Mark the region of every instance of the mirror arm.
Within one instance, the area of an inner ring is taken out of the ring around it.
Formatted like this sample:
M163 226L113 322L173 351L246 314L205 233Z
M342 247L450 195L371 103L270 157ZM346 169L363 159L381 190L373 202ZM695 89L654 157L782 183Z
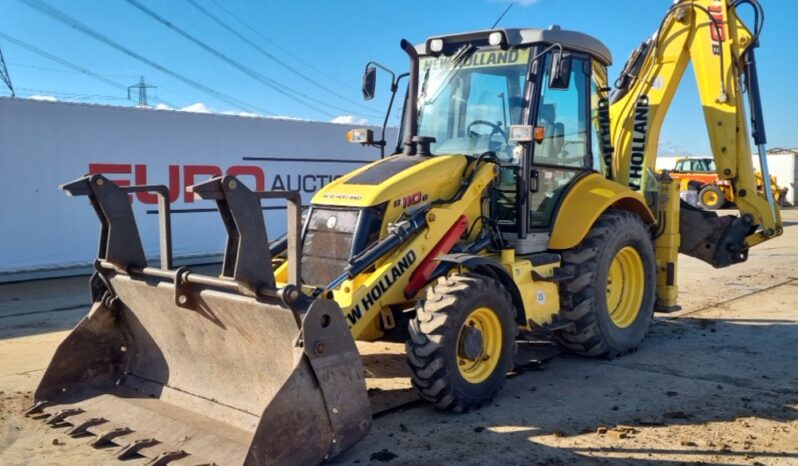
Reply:
M537 60L548 52L555 48L558 48L560 53L563 54L564 50L563 46L559 43L553 43L553 44L549 46L534 56L533 57L530 62L533 62Z
M370 65L381 69L385 71L390 74L391 74L392 78L392 82L396 82L396 76L394 72L390 69L384 66L379 63L374 61L371 61L366 64L366 69L368 69Z
M396 93L399 87L399 82L405 77L409 76L409 73L404 73L396 77L391 71L392 77L391 92L391 96L387 110L383 122L380 141L376 141L374 145L380 147L381 153L381 159L383 159L385 155L385 148L387 144L385 137L385 133L386 129L395 99Z
M378 68L390 74L391 76L391 87L390 85L391 96L387 110L382 125L380 140L370 143L370 145L380 148L381 154L381 160L385 155L385 148L387 144L385 137L385 133L395 99L396 93L399 88L399 84L402 79L409 76L409 73L404 73L397 76L394 71L375 61L371 61L366 64L365 69L367 70L371 67Z

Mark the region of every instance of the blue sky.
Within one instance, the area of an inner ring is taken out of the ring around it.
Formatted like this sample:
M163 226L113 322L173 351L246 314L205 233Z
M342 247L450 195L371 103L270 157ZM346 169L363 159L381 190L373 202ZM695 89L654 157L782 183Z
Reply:
M359 90L364 64L374 59L399 72L406 70L407 59L398 46L401 37L419 43L430 35L488 28L508 4L498 0L397 1L311 0L285 2L244 0L133 0L247 68L243 71L205 50L143 13L127 0L43 0L50 5L148 59L205 86L249 105L240 105L212 96L56 21L17 0L0 0L0 32L125 86L137 83L139 75L157 87L157 97L175 107L220 112L252 112L323 120L380 122L388 100L387 75L380 75L378 99L363 103ZM507 27L546 27L552 24L589 33L603 40L614 53L615 63L609 74L614 80L629 53L655 30L672 0L522 0L516 3L500 24ZM798 17L798 2L763 0L767 18L758 56L770 147L798 147L794 105L798 98L793 76L798 75L794 18ZM0 42L13 83L21 96L52 96L58 99L131 106L124 90L73 71L0 37ZM661 152L708 154L709 146L693 78L689 70L661 133ZM193 6L192 1L226 23L262 50L251 47ZM304 103L285 96L300 94ZM268 58L264 51L284 64ZM0 95L9 95L4 87Z

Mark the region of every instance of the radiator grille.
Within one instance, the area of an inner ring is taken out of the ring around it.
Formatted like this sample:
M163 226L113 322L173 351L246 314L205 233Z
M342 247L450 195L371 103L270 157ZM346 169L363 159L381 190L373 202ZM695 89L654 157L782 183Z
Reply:
M321 208L312 208L303 242L302 255L302 280L306 285L317 286L322 286L327 284L343 272L347 265L352 251L353 240L360 212L360 210Z

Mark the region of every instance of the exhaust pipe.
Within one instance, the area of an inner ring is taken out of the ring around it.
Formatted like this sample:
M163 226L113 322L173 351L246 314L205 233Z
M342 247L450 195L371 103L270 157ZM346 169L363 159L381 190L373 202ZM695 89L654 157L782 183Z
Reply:
M404 126L405 130L403 146L405 147L403 151L404 155L416 155L416 144L413 140L418 131L418 107L417 102L418 98L419 76L419 56L414 46L408 41L403 38L400 44L401 48L407 53L410 61L410 67L407 99L405 109L405 117Z

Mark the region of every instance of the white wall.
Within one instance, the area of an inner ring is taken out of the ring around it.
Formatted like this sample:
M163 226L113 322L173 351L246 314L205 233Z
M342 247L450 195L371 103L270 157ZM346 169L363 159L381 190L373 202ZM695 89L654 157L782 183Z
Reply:
M57 188L59 184L78 178L89 172L90 167L119 172L105 174L109 179L135 183L135 172L146 173L147 184L169 184L170 180L182 194L171 208L181 210L215 207L211 201L184 199L186 177L199 166L209 166L224 172L235 165L262 174L266 189L299 189L307 203L313 192L330 180L362 165L358 162L379 159L379 150L347 143L345 135L350 126L328 123L280 119L258 118L0 98L0 223L0 281L25 277L27 272L69 268L89 264L96 256L99 223L86 198L70 198ZM224 230L217 212L173 214L174 252L176 256L217 254L223 246ZM156 207L134 198L133 205L148 256L158 255L157 216L151 213ZM284 210L265 211L271 238L285 231ZM254 189L255 176L242 176L241 180ZM250 157L275 158L279 160L244 160ZM195 181L207 180L208 174L198 174ZM390 130L388 142L395 140L395 130Z
M798 154L792 151L786 151L782 152L770 153L767 156L769 170L771 175L777 177L777 184L782 188L787 187L789 190L787 195L787 199L791 204L796 205L796 181L798 178L798 165L796 161ZM754 156L753 160L755 167L758 171L760 166L758 156Z
M684 157L678 156L677 157L671 156L658 156L655 167L658 170L671 170L675 168L676 161Z

